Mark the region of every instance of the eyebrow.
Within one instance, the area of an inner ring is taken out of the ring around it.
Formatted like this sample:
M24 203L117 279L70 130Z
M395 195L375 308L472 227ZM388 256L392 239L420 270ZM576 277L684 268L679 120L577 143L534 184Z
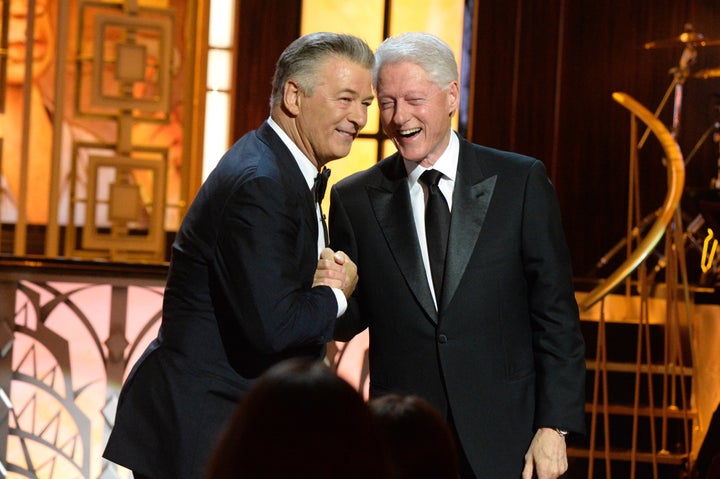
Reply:
M360 97L360 93L353 89L349 88L346 88L341 90L337 93L341 94L344 93L349 93L355 96ZM372 94L362 99L365 100L369 99L373 99L376 97Z
M389 99L402 98L404 99L410 97L429 97L430 95L426 93L417 91L409 91L411 92L406 92L401 95L378 95L378 99Z

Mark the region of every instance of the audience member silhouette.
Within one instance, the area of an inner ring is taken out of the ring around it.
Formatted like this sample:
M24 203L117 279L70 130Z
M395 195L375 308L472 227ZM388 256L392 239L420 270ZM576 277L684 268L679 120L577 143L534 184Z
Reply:
M315 479L334 478L388 478L387 465L374 421L367 404L359 392L323 364L302 359L290 359L272 367L255 382L242 400L209 463L206 479L253 478L311 478Z
M455 439L449 426L442 415L426 401L417 396L404 396L393 394L371 400L369 406L383 437L383 442L394 479L457 479L459 475Z

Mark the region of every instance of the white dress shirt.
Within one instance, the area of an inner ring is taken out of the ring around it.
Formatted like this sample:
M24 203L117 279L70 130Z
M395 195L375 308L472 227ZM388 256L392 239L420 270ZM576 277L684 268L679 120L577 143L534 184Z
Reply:
M425 168L415 162L404 160L405 166L408 174L407 179L416 232L421 251L427 280L437 309L438 303L435 294L431 272L426 238L425 219L425 206L427 202L428 194L427 187L418 178L428 169L434 169L440 171L443 175L440 180L438 186L446 200L451 213L453 203L452 198L456 179L459 154L459 141L455 133L451 131L450 140L448 146L431 168Z

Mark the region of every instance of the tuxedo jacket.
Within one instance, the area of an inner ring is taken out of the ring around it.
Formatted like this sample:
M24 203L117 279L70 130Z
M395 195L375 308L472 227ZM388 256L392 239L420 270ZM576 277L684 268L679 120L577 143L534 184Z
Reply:
M267 123L258 130L247 134L231 147L204 183L188 211L172 247L172 257L164 296L162 324L158 335L131 372L122 388L114 426L103 457L154 479L202 478L208 457L242 395L259 374L282 359L299 356L323 359L326 343L331 339L338 306L330 287L311 287L317 263L318 220L314 200L294 157Z
M548 426L584 433L584 342L580 330L568 249L564 237L556 195L540 160L479 146L462 139L455 185L442 297L436 310L424 268L411 209L406 169L399 153L338 183L331 191L330 230L331 247L347 252L358 266L359 283L346 312L336 324L335 339L345 341L369 327L370 397L393 393L420 395L447 416L455 426L463 448L478 478L509 479L521 477L523 458L537 427Z

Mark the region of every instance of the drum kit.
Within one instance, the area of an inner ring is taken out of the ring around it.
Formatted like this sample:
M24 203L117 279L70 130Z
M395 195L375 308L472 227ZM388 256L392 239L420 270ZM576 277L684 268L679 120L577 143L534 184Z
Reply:
M712 46L720 46L720 40L709 40L701 33L696 32L691 24L686 24L683 33L675 37L648 42L643 45L645 49L673 48L682 46L683 50L678 65L670 69L673 79L670 86L657 111L658 114L664 107L669 97L670 92L675 91L675 98L673 104L673 121L671 133L676 136L679 127L680 113L682 105L682 89L687 78L692 78L706 80L714 78L720 78L720 67L702 69L691 74L691 68L697 57L698 48ZM686 165L699 147L710 135L707 131L685 160ZM718 174L713 180L712 187L720 189L720 163L718 163ZM717 129L720 125L714 124L710 131Z
M669 130L675 139L679 130L683 96L683 87L688 78L703 80L720 78L720 67L707 68L692 72L699 48L720 46L720 40L710 40L701 33L695 31L690 23L684 25L684 32L677 36L648 42L643 45L645 50L678 48L683 47L678 65L669 70L672 80L661 102L654 113L657 118L674 92L673 105L672 124ZM713 107L718 114L718 118L701 136L688 155L684 157L685 167L704 143L711 137L718 146L717 173L707 187L695 188L686 188L685 192L698 208L699 214L688 222L684 234L688 246L693 247L704 256L705 244L713 236L720 238L720 104ZM720 279L720 259L718 255L711 258L709 271L703 271L699 282L708 284L715 283L715 278ZM595 271L607 264L611 257L621 250L628 240L624 238L599 260L595 267ZM636 234L641 232L643 227L653 223L655 212L640 221L635 230ZM638 143L638 149L642 148L650 133L648 128ZM663 265L662 259L658 264Z

